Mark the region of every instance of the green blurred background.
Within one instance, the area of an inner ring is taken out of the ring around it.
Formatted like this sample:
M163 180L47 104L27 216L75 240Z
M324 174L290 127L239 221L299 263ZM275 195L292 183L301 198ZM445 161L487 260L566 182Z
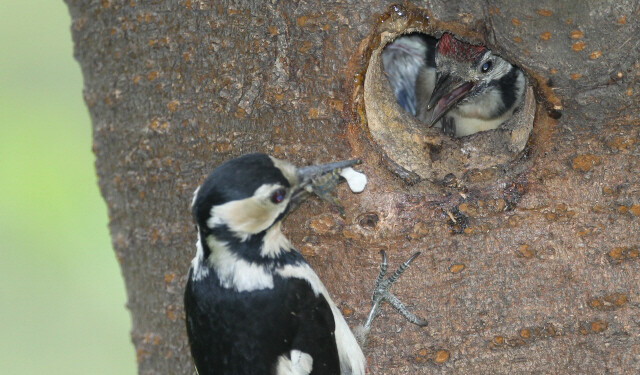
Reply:
M0 4L0 374L136 374L135 353L129 337L130 321L123 280L108 235L106 206L99 193L91 149L91 123L82 96L82 80L80 68L73 56L68 8L62 0L34 0L18 1L2 0Z

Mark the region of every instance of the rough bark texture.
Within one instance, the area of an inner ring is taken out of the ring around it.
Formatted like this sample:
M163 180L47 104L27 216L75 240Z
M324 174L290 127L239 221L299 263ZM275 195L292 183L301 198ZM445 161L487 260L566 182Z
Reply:
M364 194L352 195L343 186L337 191L347 210L346 220L324 202L310 201L285 223L292 242L306 255L353 325L365 320L381 247L387 249L393 267L419 249L423 253L393 289L409 308L430 321L426 329L411 325L387 308L374 324L367 352L371 374L462 373L558 373L627 374L640 372L640 165L639 44L640 7L637 1L432 1L413 5L427 9L439 27L482 40L527 71L548 107L564 105L560 120L536 122L524 173L503 176L500 185L483 176L479 189L412 181L412 186L392 172L384 156L366 134L366 109L361 102L362 73L366 70L367 53L379 43L378 25L398 10L383 1L237 1L216 3L196 0L118 1L67 0L72 16L76 56L84 72L86 101L91 112L99 184L109 208L111 235L126 283L140 374L193 374L183 320L182 296L188 264L195 251L195 234L188 208L193 190L210 170L223 160L257 150L301 164L363 156L370 183Z

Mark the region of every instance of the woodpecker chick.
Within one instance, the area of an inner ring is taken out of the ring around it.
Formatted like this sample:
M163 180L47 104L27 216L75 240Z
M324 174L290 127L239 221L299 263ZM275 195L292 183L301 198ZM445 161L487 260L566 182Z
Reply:
M291 245L281 232L281 222L290 210L314 189L313 184L322 175L346 169L358 161L347 161L301 168L263 154L250 154L225 162L215 169L195 192L192 208L198 232L197 252L190 267L184 298L187 330L192 356L199 375L229 375L260 374L291 375L320 374L365 375L365 357L355 337L321 281L302 256ZM379 301L386 300L399 309L388 289L402 271L402 267L390 279L377 281L374 295Z
M510 117L522 101L525 89L525 79L522 71L484 47L469 44L456 39L450 33L444 33L438 42L435 57L436 67L436 84L430 95L425 94L427 90L415 90L422 93L417 99L417 117L431 127L437 124L448 135L459 137L497 128Z
M396 100L401 107L414 116L416 115L416 96L422 95L416 92L420 90L428 90L429 96L435 84L435 52L437 40L427 35L414 33L398 37L384 48L382 52L382 59L384 70L393 89ZM420 83L416 83L420 76Z

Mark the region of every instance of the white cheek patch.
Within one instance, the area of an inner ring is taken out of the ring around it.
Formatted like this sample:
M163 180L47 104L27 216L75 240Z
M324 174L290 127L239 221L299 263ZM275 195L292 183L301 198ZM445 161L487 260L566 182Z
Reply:
M286 208L290 197L288 196L279 204L274 204L270 201L270 197L274 190L283 186L274 184L265 184L256 190L252 196L244 199L230 201L226 203L211 207L210 216L207 222L207 226L212 229L225 224L231 232L238 238L243 241L251 235L259 233L270 227L275 220Z
M365 174L357 171L350 167L342 169L340 174L347 182L351 191L355 193L359 193L363 191L367 183L367 178Z

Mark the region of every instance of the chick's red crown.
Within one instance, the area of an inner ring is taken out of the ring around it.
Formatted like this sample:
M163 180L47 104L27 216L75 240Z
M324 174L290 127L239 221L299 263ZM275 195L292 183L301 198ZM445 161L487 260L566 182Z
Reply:
M438 43L437 48L439 54L452 58L458 61L472 61L479 57L487 50L484 46L478 46L463 42L453 37L452 34L444 33Z

